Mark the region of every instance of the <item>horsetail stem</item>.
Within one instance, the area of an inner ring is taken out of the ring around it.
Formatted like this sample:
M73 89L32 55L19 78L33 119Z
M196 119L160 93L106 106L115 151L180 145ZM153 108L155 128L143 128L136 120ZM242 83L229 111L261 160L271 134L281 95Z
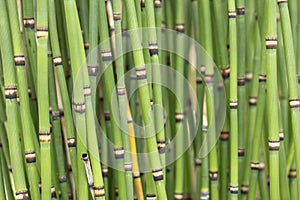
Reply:
M237 75L238 71L237 64L237 38L236 40L237 32L236 18L237 12L236 14L235 0L229 0L228 3L229 30L229 35L230 57L230 100L229 104L230 108L230 153L231 157L230 158L230 184L229 188L230 194L230 199L238 199L238 193L239 189L238 184L238 138L239 137L238 132L238 121L241 119L238 119L238 105L237 82Z
M15 190L14 198L19 199L25 198L29 196L25 178L25 174L22 156L22 151L21 146L19 141L20 135L20 126L18 118L17 91L17 79L15 73L15 67L13 54L12 39L10 33L9 23L8 18L8 14L5 1L1 0L0 3L1 13L0 11L1 21L0 37L1 47L1 57L3 70L4 80L4 90L6 107L7 125L7 131L9 150L9 154L11 162L11 167L13 170L13 182ZM4 51L3 46L8 47Z
M150 154L150 160L152 171L153 178L155 182L158 195L158 198L166 199L165 186L163 180L163 174L156 144L156 137L151 135L155 132L154 124L153 123L153 119L150 114L151 110L150 100L148 87L145 85L147 76L144 59L142 52L139 34L137 32L135 29L138 27L137 21L137 17L134 11L133 2L129 0L125 0L126 15L128 19L128 26L129 30L132 30L130 36L133 49L133 55L135 64L136 74L138 79L140 100L142 108L143 117L144 125L147 126L146 131L146 135L149 137L146 139L147 143L147 150Z
M268 116L268 123L269 127L268 134L268 138L270 166L272 166L270 169L270 199L279 199L279 170L279 151L280 143L279 138L278 115L278 101L277 78L277 62L276 58L277 40L276 17L276 2L272 0L265 0L266 14L266 31L265 35L266 55L267 94Z

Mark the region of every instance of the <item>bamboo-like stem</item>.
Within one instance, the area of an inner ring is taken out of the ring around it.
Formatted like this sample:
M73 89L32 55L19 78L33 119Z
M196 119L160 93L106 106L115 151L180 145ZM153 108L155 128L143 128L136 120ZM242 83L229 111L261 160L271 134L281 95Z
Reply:
M238 144L238 164L239 168L238 175L239 173L238 179L240 184L242 182L242 178L244 158L245 150L245 140L246 134L245 136L246 124L246 98L245 75L245 69L246 47L245 26L246 28L245 19L245 0L237 0L236 3L237 16L236 20L237 24L237 53L238 58L237 61L237 70L238 76L237 74L238 88Z
M267 86L268 123L269 131L268 137L269 141L269 163L271 167L270 170L270 199L279 199L280 197L279 193L280 189L279 184L279 149L280 143L279 139L278 108L278 98L277 75L277 58L276 54L277 42L277 37L276 14L276 1L272 0L266 0L265 4L266 12L266 32L265 36L266 48L266 56Z
M181 155L183 151L184 145L185 144L184 139L186 134L184 134L185 130L186 130L184 124L186 120L184 113L184 102L185 98L184 97L185 93L183 87L184 83L183 80L185 69L184 70L185 65L184 60L180 56L176 55L175 59L176 67L175 66L176 72L176 95L177 99L175 107L175 119L176 123L175 127L177 137L175 150L175 154L177 158L175 162L175 180L174 199L184 199L184 182L185 160L185 156ZM184 18L184 2L177 0L176 3L176 14L175 18L176 24L176 32L177 30L176 38L177 44L176 49L176 53L180 55L184 55L184 33L186 28Z
M138 79L139 88L138 88L142 110L143 116L143 120L144 124L147 128L146 127L146 132L147 140L146 138L147 146L147 152L149 153L151 166L152 170L152 174L156 185L157 194L159 199L165 199L167 198L165 190L165 185L163 179L163 175L161 163L159 157L158 151L156 145L156 137L152 134L155 133L155 128L153 123L153 119L150 114L151 110L149 90L146 84L145 86L147 75L145 67L144 57L142 53L141 45L141 41L138 32L133 29L138 28L137 17L134 11L133 2L132 0L125 0L126 15L128 20L128 29L133 31L130 34L131 42L133 49L133 54L136 71L136 74Z
M91 52L95 52L98 47L98 35L99 37L98 27L99 23L98 22L99 16L99 12L98 5L99 1L97 0L89 0L89 27L88 25L89 30L88 35L89 41L89 45L87 62L89 74L90 79L91 87L92 100L93 108L96 109L96 103L98 99L96 93L97 95L97 73L92 73L92 71L96 68L98 68L97 63L98 58L98 54L94 55L95 54ZM88 56L91 55L90 57Z
M80 25L82 28L82 33L84 45L85 50L88 52L90 43L89 42L89 5L88 7L89 1L83 0L77 0L78 10L79 15Z
M6 106L7 124L7 134L9 147L9 151L11 162L11 166L13 170L13 175L15 190L14 198L28 197L28 192L26 184L24 168L22 154L21 144L19 141L21 128L19 122L17 99L17 79L15 73L15 67L13 58L13 54L12 41L10 33L9 20L5 1L1 0L0 3L1 12L0 13L1 20L0 25L0 38L1 54L4 79L5 99Z
M238 174L239 176L238 169L238 131L238 106L237 83L237 70L238 72L237 63L237 40L236 35L237 37L236 15L235 0L229 0L228 3L229 30L229 35L230 57L230 98L230 103L229 101L230 107L230 189L229 187L230 195L230 199L238 199Z
M157 136L157 147L159 152L164 174L165 174L165 143L166 143L165 139L164 118L162 98L162 88L160 84L161 82L161 78L159 54L161 52L158 48L159 35L157 35L155 18L154 5L157 10L161 5L161 1L146 0L145 3L148 28L149 35L148 36L148 47L151 60L152 75L152 79L150 83L150 86L153 80L153 104L159 108L154 109L155 121L155 127Z
M36 30L37 50L37 90L38 104L39 126L39 136L41 156L41 172L42 192L41 197L46 200L51 198L51 148L50 146L51 138L49 112L49 104L48 81L48 0L37 1L37 26Z
M53 150L56 160L57 170L57 174L54 174L56 182L58 181L62 198L68 198L68 188L67 173L65 167L66 165L65 160L66 162L66 157L65 152L63 147L64 145L62 137L61 125L60 116L61 114L58 107L56 86L55 81L54 73L55 69L53 63L52 65L53 60L50 60L51 64L50 66L49 64L49 99L51 111L51 122L52 126L53 140L52 144ZM52 13L51 12L54 7L54 2L53 0L49 0L49 13ZM49 26L50 30L50 36L51 34L51 25ZM51 23L51 19L50 18L49 24Z
M251 156L251 166L250 164L251 169L250 184L248 198L250 200L255 199L256 191L256 183L259 171L259 167L260 155L259 157L260 149L259 149L261 142L261 136L262 124L264 116L265 98L266 94L265 93L265 80L266 82L265 75L265 68L262 64L259 81L259 88L257 104L257 108L255 126L253 138L253 146Z
M286 171L287 167L286 156L286 144L288 144L285 139L286 134L284 131L284 120L288 120L283 113L283 111L287 110L288 105L287 98L287 91L283 92L283 88L287 88L286 79L286 71L284 59L283 40L281 27L278 25L277 27L278 37L278 47L277 52L278 66L277 64L278 71L281 76L278 76L280 82L279 86L279 91L281 94L284 93L283 97L280 97L280 102L279 117L280 115L279 122L279 129L280 145L281 147L279 151L280 167L279 172L280 172L279 176L280 182L280 193L281 199L290 199L290 194L289 190L288 177ZM279 24L279 20L277 20L277 25L278 23ZM281 75L285 75L284 77Z
M300 103L298 94L296 74L296 66L295 47L292 39L293 35L287 2L279 2L278 0L279 5L280 15L280 19L282 31L283 40L285 57L287 75L288 79L289 102L291 111L292 132L294 143L299 137L300 126L298 122L300 118L299 107L300 107ZM297 177L298 189L298 196L300 196L300 176ZM295 156L299 155L300 149L298 145L295 145ZM300 161L296 158L296 165L297 169L300 169Z
M218 186L218 169L217 152L216 145L212 146L216 140L215 135L215 124L214 120L215 120L214 86L213 82L214 72L213 64L206 58L202 58L206 60L204 64L205 69L206 89L207 100L208 124L208 147L213 147L209 152L208 156L209 162L209 170L211 195L211 199L219 199ZM202 20L203 25L200 24L200 27L203 26L204 32L203 37L203 41L200 37L200 41L202 41L202 44L207 53L207 57L213 55L213 51L212 28L211 20L210 3L205 0L200 0L198 3L199 8L199 12L201 12L200 19L203 18L208 19L203 21Z
M262 48L264 48L265 47L261 45L261 40L259 32L258 24L256 23L255 32L256 30L255 43L255 51L253 71L251 86L249 94L249 109L248 107L249 116L248 120L249 120L247 131L247 134L245 158L243 166L244 166L243 173L243 178L241 188L241 194L242 194L241 198L245 199L247 196L249 191L249 187L250 167L251 158L253 146L252 144L256 120L257 104L259 85L259 80L258 82L259 77L261 60L261 55Z
M74 92L73 103L73 107L75 114L76 131L77 133L76 137L77 155L77 178L77 183L83 184L76 191L77 199L88 199L88 187L86 177L83 173L78 173L84 171L84 165L81 160L81 155L86 152L86 133L85 104L85 98L83 92L83 82L81 74L84 70L84 66L85 56L83 44L77 11L76 10L76 5L74 0L67 0L63 2L64 4L64 10L67 27L68 42L69 46L72 65L72 75Z
M32 90L36 90L37 88L37 83L36 76L37 72L36 53L37 55L36 49L35 34L35 30L34 30L36 22L35 21L33 0L29 0L27 1L22 1L22 6L23 22L24 26L26 43L27 47L27 51L29 59L29 68L31 68L34 86L36 88L32 88Z
M228 53L226 47L226 28L224 25L227 21L225 16L221 14L225 9L224 8L223 2L218 0L213 3L213 10L216 27L215 25L217 35L216 44L218 51L217 57L219 58L217 63L219 67L222 71L226 92L226 101L229 102L229 81L230 71L228 57ZM228 176L227 172L228 164L228 155L229 155L228 151L229 141L228 134L229 136L229 112L226 112L226 117L223 129L220 135L220 158L222 158L220 164L220 198L223 199L227 197L228 189L227 190L228 180Z
M120 116L120 124L122 132L122 138L125 152L130 152L129 136L127 118L127 112L126 103L127 99L126 94L126 90L124 77L124 67L123 50L122 31L121 26L122 26L121 22L122 18L122 8L121 1L117 0L113 0L113 14L115 30L115 37L116 47L115 45L116 53L116 60L115 65L116 63L117 79L118 79L117 86L117 92ZM124 154L124 165L126 177L126 190L128 199L133 199L134 194L133 190L132 167L131 157L129 153Z
M64 140L67 140L69 154L71 159L72 171L74 176L77 177L77 169L76 146L76 139L75 139L73 119L71 109L70 99L68 94L68 90L65 76L63 66L64 60L63 62L63 57L61 53L59 44L63 43L64 43L64 39L61 43L59 43L57 28L57 21L54 2L53 0L49 0L49 28L50 40L53 57L53 64L55 68L54 70L56 79L58 84L60 95L61 93L61 98L64 116L64 119L67 136ZM77 179L75 177L75 183L77 183ZM64 180L64 177L60 177L62 180ZM64 184L63 181L60 183Z
M268 191L268 187L266 179L265 166L266 165L262 162L260 162L259 165L258 179L259 181L259 187L261 200L268 200L269 198Z
M40 194L38 186L39 180L39 176L36 163L36 151L34 145L34 139L37 139L35 131L32 125L33 123L31 115L30 108L28 93L28 87L26 75L24 50L22 45L22 41L18 18L17 7L16 2L10 1L7 3L9 17L13 43L14 55L15 62L18 82L18 92L20 99L20 112L24 143L27 172L29 177L30 191L32 198L40 198ZM39 158L39 150L37 154Z
M201 190L200 199L205 199L209 198L210 194L209 183L209 165L208 156L206 156L202 159L201 180ZM207 126L203 126L202 133L202 137L203 145L202 147L204 151L208 151L207 142Z
M115 79L114 79L112 66L110 62L112 61L112 51L108 40L109 38L109 33L107 28L100 28L103 27L108 27L107 22L107 16L105 10L105 6L103 1L99 1L100 11L99 22L100 44L101 58L102 62L101 62L103 69L103 80L105 88L105 94L107 97L107 101L109 109L109 113L111 114L111 120L113 137L114 145L114 151L116 162L118 169L117 176L118 192L120 199L125 198L127 194L126 187L127 186L123 184L126 180L125 174L123 170L125 169L124 166L125 165L124 160L124 143L122 139L120 127L118 126L120 121L120 117L119 112L115 113L114 110L119 110L118 104L112 105L112 98L117 97L112 94L116 91L114 90L115 84ZM128 152L129 147L126 151Z
M127 97L126 105L127 113L128 131L129 138L130 144L130 148L132 164L132 169L134 181L135 190L137 199L139 200L143 200L144 198L142 185L141 180L139 167L137 155L136 156L137 151L136 144L135 135L132 117L129 105L128 99Z

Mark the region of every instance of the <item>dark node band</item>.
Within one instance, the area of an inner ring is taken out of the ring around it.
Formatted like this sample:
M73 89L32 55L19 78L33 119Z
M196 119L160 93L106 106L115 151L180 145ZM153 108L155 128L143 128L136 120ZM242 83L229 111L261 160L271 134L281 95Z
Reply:
M114 11L113 16L114 21L116 21L121 20L121 13L119 12L115 12Z
M88 66L88 72L89 76L97 76L99 70L98 66Z
M67 139L67 143L69 148L72 147L76 147L76 141L75 137L73 138L69 138Z
M118 190L119 192L118 188L115 188L115 196L118 197Z
M29 191L26 190L22 191L16 192L16 199L19 200L29 200L29 197L28 192Z
M53 55L51 50L49 50L48 53L48 57L52 57Z
M136 172L138 173L133 173L133 178L135 179L140 178L140 173Z
M266 38L266 42L265 40L266 44L266 49L276 49L277 47L277 38Z
M296 108L300 107L300 103L299 99L291 99L289 100L290 108Z
M234 100L230 100L230 109L237 109L238 107L238 101Z
M176 29L177 33L184 33L185 29L185 24L181 23L177 23L179 24L176 24Z
M79 114L85 113L85 103L84 102L82 103L77 103L73 102L73 108L76 113L81 113Z
M117 95L122 96L124 96L126 92L126 91L125 87L117 87Z
M244 194L248 194L249 190L249 186L247 185L242 184L241 189L241 193Z
M244 86L245 84L245 79L246 78L242 77L237 79L238 85L239 86Z
M51 132L40 132L39 135L39 141L42 142L50 142L51 140Z
M111 61L112 59L112 54L111 50L103 50L102 52L101 50L101 55L103 63L104 62Z
M15 55L14 57L14 61L16 66L25 66L25 56L23 55Z
M229 188L230 193L233 194L238 194L238 189L239 191L238 186L234 186L230 185Z
M140 3L141 9L145 8L145 4L144 0L141 0Z
M222 131L220 135L220 139L223 141L228 141L229 137L229 131Z
M252 106L256 106L257 104L257 97L251 96L249 99L249 105Z
M237 15L244 15L245 13L245 8L243 7L239 8L237 8Z
M124 166L125 172L132 172L132 163L130 162L126 162L128 163L124 163Z
M38 27L36 30L36 35L37 39L46 37L47 35L48 37L48 28L44 27Z
M55 122L55 120L59 120L60 118L60 112L58 111L52 111L52 118Z
M84 48L85 50L89 49L90 44L88 44L90 43L86 41L85 43L84 41Z
M178 123L183 122L184 118L184 113L182 112L176 112L175 115L175 119L176 123Z
M196 159L195 164L196 167L201 167L202 165L202 160L200 159Z
M116 159L123 159L124 157L124 150L121 146L120 148L115 148L114 150L114 154Z
M213 181L219 180L218 179L218 171L209 171L210 180Z
M198 84L202 84L203 83L202 78L203 77L196 77L196 83Z
M284 141L284 133L282 129L281 131L280 129L279 134L280 141Z
M84 88L84 96L91 96L91 86L84 86L83 90Z
M149 50L150 56L157 55L158 55L158 46L157 42L149 42L148 46Z
M59 179L59 183L63 183L67 182L67 180L66 176L63 176L59 177L58 181Z
M51 189L51 197L53 198L57 198L56 191L54 186L52 186Z
M156 194L146 194L146 199L149 200L156 200Z
M140 67L135 69L136 71L136 79L138 80L142 80L147 78L146 68L144 67Z
M288 176L290 179L295 179L297 176L296 169L290 169Z
M300 84L300 75L297 75L298 84Z
M223 79L226 79L230 77L230 68L228 65L225 69L224 67L221 72L222 72L222 75Z
M155 0L154 3L154 7L157 8L161 8L162 7L161 2L161 0Z
M166 146L165 141L159 141L158 139L157 144L158 152L161 154L165 153L165 148Z
M55 57L53 58L53 62L55 67L62 65L62 57L60 56Z
M258 171L263 171L265 168L265 163L261 162L260 162L258 166Z
M36 155L34 151L32 152L26 152L25 155L26 163L35 163L36 161Z
M15 86L8 86L10 87L6 87L4 88L5 98L8 99L16 99L17 97L17 87Z
M152 170L152 174L154 179L154 181L159 181L163 180L163 173L162 169L154 169L156 170Z
M110 113L109 112L105 112L104 115L105 121L110 121L111 117L110 119Z
M96 187L95 185L93 188L95 196L96 197L104 197L105 195L105 193L104 186Z
M184 197L183 193L174 193L174 199L177 200L182 200Z
M243 148L238 148L238 155L239 157L243 157L245 153L245 149Z
M258 162L251 162L250 166L252 170L259 170L260 166L260 163Z
M31 18L23 18L24 27L27 28L34 29L35 25L35 21L33 17Z
M236 11L232 10L229 10L228 13L228 17L231 18L236 18Z
M267 75L265 74L260 74L259 77L259 82L266 82L267 80Z
M268 144L269 148L269 151L279 151L280 145L280 141L275 141L269 140Z
M102 168L102 174L103 178L107 178L108 176L109 171L108 168Z
M213 83L214 79L214 74L205 74L205 81L207 84L212 83Z
M283 3L287 3L289 1L287 0L277 0L278 5L279 4Z

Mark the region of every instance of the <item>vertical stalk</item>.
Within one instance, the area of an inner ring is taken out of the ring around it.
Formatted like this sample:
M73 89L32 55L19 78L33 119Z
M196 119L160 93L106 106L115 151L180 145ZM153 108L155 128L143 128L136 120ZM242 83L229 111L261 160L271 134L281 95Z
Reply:
M286 64L288 85L289 97L289 103L291 111L292 133L294 142L300 140L300 124L298 123L300 119L300 111L299 113L300 102L298 98L297 80L296 73L296 66L295 47L292 39L293 35L290 17L288 8L287 1L277 1L279 5L280 15L280 19L282 31L283 40L285 57ZM300 153L300 149L299 145L295 145L295 156L297 157ZM300 176L297 176L298 190L298 198L300 195ZM300 160L295 158L296 162L296 168L298 172L300 168Z
M145 65L144 58L141 46L139 33L133 29L138 28L137 17L134 11L133 2L132 0L125 0L126 15L128 20L128 27L131 31L130 36L133 49L133 54L136 72L137 77L139 86L138 90L139 92L140 101L142 109L143 119L144 124L146 127L146 132L147 140L146 138L147 146L147 152L149 153L151 166L152 170L152 174L156 185L156 189L158 194L159 199L167 199L163 177L164 177L160 160L156 144L157 144L156 137L152 134L155 133L155 128L153 122L154 119L151 116L151 107L150 103L149 90L146 84L147 75Z
M48 0L37 1L37 26L36 30L37 50L37 92L38 102L39 130L39 134L41 157L41 172L42 192L41 197L46 200L51 198L51 150L50 146L51 140L50 124L49 113L49 104L48 81Z
M16 68L18 83L18 92L20 100L20 111L23 134L25 153L26 164L28 176L29 177L30 193L32 198L40 198L40 194L38 186L39 180L39 174L37 169L36 160L36 151L34 145L34 140L37 139L34 127L32 126L33 124L30 108L29 98L28 91L28 86L26 74L25 59L20 29L18 18L17 8L17 4L13 1L9 1L7 5L10 23L13 45L14 53L14 57ZM39 158L39 150L37 155Z
M237 36L236 15L235 0L228 0L228 6L229 28L229 35L230 57L230 114L230 189L229 187L230 195L230 199L238 199L238 141L238 109L237 82L237 70L238 72L237 65Z
M123 170L125 169L124 165L125 165L124 161L125 155L124 143L122 139L121 131L118 123L120 122L120 112L112 112L115 111L119 111L119 107L116 103L112 105L113 98L117 98L114 93L115 91L115 82L112 65L111 63L112 59L112 52L111 47L109 41L109 34L107 21L107 17L105 9L105 2L101 0L99 3L100 9L99 11L100 15L99 21L100 47L101 55L100 59L101 59L100 63L103 68L103 80L105 88L105 94L107 97L107 101L109 109L109 112L111 116L111 121L113 137L114 145L114 154L116 162L118 169L117 174L118 194L121 200L122 199L127 197L126 185L123 184L126 180L125 174ZM129 147L126 151L128 152Z
M237 69L238 73L237 77L238 85L238 160L239 170L238 174L239 174L238 179L240 184L242 182L242 178L244 158L245 150L245 141L246 133L245 135L246 125L246 98L245 75L245 67L246 49L245 26L246 28L245 19L245 0L236 0L237 19L236 17L237 25L237 62Z
M276 52L277 46L277 36L276 13L276 1L272 0L266 0L265 4L266 14L266 32L265 36L266 48L266 58L267 84L267 88L268 122L268 127L269 135L268 133L269 157L269 163L271 167L270 170L270 199L280 199L280 195L279 193L280 189L279 184L279 151L280 143L279 139L278 108L278 98L277 75L277 56Z

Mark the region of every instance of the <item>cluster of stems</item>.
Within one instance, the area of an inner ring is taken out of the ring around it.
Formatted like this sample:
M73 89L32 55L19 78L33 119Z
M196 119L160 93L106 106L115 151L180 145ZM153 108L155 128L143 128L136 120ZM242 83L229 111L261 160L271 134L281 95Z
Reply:
M215 0L37 0L10 1L0 0L0 195L0 199L15 199L19 200L36 199L98 199L127 200L204 199L221 200L230 199L295 200L300 198L300 149L300 101L300 21L300 0L231 0L225 1Z

